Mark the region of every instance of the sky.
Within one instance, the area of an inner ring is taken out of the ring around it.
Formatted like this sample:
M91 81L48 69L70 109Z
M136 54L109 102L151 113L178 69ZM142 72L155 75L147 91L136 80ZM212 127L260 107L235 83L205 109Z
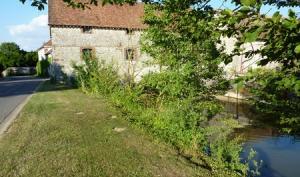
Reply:
M0 43L5 42L14 42L18 44L22 49L29 51L38 49L43 43L49 41L48 13L47 9L40 11L33 7L31 7L29 3L23 4L18 0L1 0L0 11ZM228 2L221 6L220 7L222 0L212 0L211 5L215 8L233 8L234 6ZM271 11L267 14L273 15L271 14L278 9L276 7L264 6L262 11L266 13L266 12ZM288 7L280 10L283 15L287 15ZM296 8L295 11L300 13L300 8Z
M45 42L49 39L48 15L48 10L40 11L33 7L28 4L23 4L18 0L1 0L0 11L0 43L5 42L16 42L23 49L28 51L35 50L41 46Z

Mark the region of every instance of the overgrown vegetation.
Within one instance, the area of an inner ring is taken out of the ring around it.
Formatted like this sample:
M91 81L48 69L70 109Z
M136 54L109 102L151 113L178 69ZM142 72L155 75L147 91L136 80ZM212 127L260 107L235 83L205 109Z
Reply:
M41 60L37 62L36 68L37 76L42 77L47 77L49 76L48 69L50 65L50 64L49 60Z
M234 127L238 127L238 123L231 119L222 119L209 122L210 118L220 111L220 105L211 97L199 97L188 92L195 93L193 86L188 87L183 89L184 78L180 73L167 70L154 74L149 74L140 82L131 87L127 84L121 81L116 70L113 66L100 62L96 59L86 59L84 65L74 66L79 86L84 92L98 96L105 96L117 107L121 109L128 120L137 126L146 130L156 137L162 139L178 148L179 153L200 166L209 169L214 176L223 176L246 175L249 171L247 164L248 160L241 163L240 155L242 148L240 145L240 139L236 138L232 139L228 137Z
M284 132L296 134L300 132L299 128L300 126L300 97L299 93L300 83L296 73L282 72L281 69L272 69L260 68L258 69L252 70L244 76L238 79L237 78L237 82L242 83L244 88L246 88L253 96L250 100L255 107L258 112L264 113L266 118L272 117L272 120L275 120L277 124L281 127Z
M38 60L38 56L37 52L31 51L32 52L27 52L21 49L20 48L17 44L13 43L3 43L1 44L0 45L0 73L2 73L2 71L9 67L20 67L18 66L25 67L34 67L36 64Z
M253 1L244 1L242 8L237 11L228 10L224 10L220 16L221 26L227 26L223 33L228 36L235 36L238 40L236 47L232 55L244 55L249 58L257 54L261 55L262 59L257 63L261 66L267 66L268 64L277 65L277 68L269 70L263 69L252 71L244 77L236 79L240 85L244 85L253 94L253 99L251 100L258 110L269 115L273 116L273 120L283 125L283 130L290 133L299 133L300 118L299 116L300 104L300 23L299 17L294 11L289 10L287 17L282 16L279 11L274 13L271 17L261 14L261 2ZM259 42L263 43L263 47L254 50L245 51L244 44L252 44L252 42ZM228 57L228 63L232 59ZM295 6L300 7L298 2Z

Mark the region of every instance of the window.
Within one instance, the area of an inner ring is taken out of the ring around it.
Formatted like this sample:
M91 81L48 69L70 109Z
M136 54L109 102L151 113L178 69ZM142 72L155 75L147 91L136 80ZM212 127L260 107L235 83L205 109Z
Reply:
M133 30L131 29L126 29L126 34L131 35L133 34Z
M92 27L82 27L82 32L87 34L91 34L92 32Z
M125 50L125 56L126 60L128 60L132 61L136 59L136 50L132 48L129 48Z
M84 59L88 59L92 58L92 54L93 50L90 48L85 48L83 49L82 50L82 56Z

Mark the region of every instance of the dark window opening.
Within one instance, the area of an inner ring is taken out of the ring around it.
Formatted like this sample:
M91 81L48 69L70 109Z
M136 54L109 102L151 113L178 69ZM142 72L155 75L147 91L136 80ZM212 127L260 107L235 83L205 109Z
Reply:
M133 34L133 30L131 29L126 29L126 34L131 35Z
M92 54L93 50L89 48L85 48L83 49L82 50L82 55L84 59L88 59L92 58Z
M92 32L92 27L83 27L82 30L83 33L91 34Z
M131 48L129 48L125 50L125 54L126 60L128 60L132 61L136 59L136 50Z

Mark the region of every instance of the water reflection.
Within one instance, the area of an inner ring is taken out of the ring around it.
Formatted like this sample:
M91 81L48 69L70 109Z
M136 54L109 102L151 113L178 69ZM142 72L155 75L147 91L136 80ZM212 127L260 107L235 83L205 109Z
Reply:
M292 136L280 133L279 129L274 122L262 117L258 114L253 111L247 104L241 102L238 106L238 110L235 102L229 101L223 103L227 112L234 114L238 114L238 120L246 125L249 124L246 128L238 130L235 132L242 135L246 138L245 149L245 153L249 152L250 148L253 148L257 153L256 160L263 160L263 164L260 171L262 177L296 177L300 176L300 136Z
M260 159L264 161L261 170L261 176L266 177L295 177L300 176L300 170L298 162L300 162L300 142L299 138L297 138L290 136L261 136L261 137L256 134L256 136L249 139L245 145L246 153L252 147L257 153L256 160Z

